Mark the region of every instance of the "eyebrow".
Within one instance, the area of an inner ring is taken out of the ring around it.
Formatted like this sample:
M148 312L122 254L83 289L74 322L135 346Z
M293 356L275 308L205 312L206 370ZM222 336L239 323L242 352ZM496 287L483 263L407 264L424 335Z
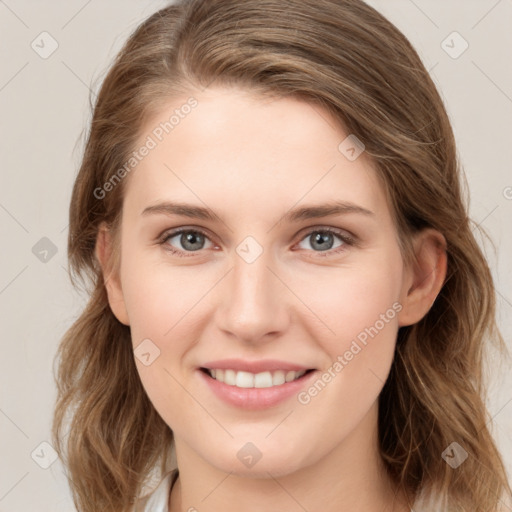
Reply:
M369 216L373 216L374 212L351 202L343 201L333 201L318 205L308 205L289 210L282 218L281 221L293 223L308 219L324 217L334 215L349 214L354 213ZM144 209L141 215L144 216L154 214L177 215L190 218L214 221L219 218L211 209L180 202L169 202L165 201L149 206Z

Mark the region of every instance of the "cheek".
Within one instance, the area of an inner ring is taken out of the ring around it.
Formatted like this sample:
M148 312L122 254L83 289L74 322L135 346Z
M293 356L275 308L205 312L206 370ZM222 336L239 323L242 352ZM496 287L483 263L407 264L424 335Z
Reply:
M123 260L121 266L123 293L130 322L132 337L134 344L145 338L154 339L160 345L173 337L173 333L177 330L194 314L193 307L208 292L208 282L194 266L184 267L173 267L143 251L132 251Z
M365 287L362 282L357 282L356 292L344 294L336 300L333 296L324 310L328 318L329 325L334 333L326 350L329 354L337 356L352 348L355 342L366 348L370 348L369 340L377 340L379 343L372 343L371 348L376 351L393 351L398 324L397 315L401 308L398 300L398 293L383 279L379 282L372 281L371 287Z
M324 329L316 328L317 335L322 330L321 338L328 353L332 356L337 355L342 351L347 350L354 339L359 339L362 343L369 337L373 338L379 336L384 342L393 344L398 324L397 314L401 307L399 303L402 277L401 261L390 257L388 259L352 268L329 269L329 273L314 282L305 282L301 294L308 299L307 304L322 322Z
M314 317L308 325L318 344L328 356L323 371L326 393L321 382L304 394L301 403L317 402L318 407L321 403L330 411L329 403L336 402L344 412L340 417L340 421L346 421L347 415L357 418L366 411L377 398L388 375L393 359L398 328L398 314L402 308L399 301L402 278L401 259L391 253L390 257L356 268L341 268L330 274L329 279L317 281L314 288L308 285L303 292L308 299L308 304L321 320L322 324Z
M167 424L174 428L181 422L173 414L178 403L181 411L187 411L187 422L202 421L201 412L189 394L185 393L181 385L190 367L187 355L197 339L197 313L201 307L194 307L212 285L190 268L172 268L135 252L123 259L122 266L123 292L129 317L132 342L137 370L142 384L153 405Z

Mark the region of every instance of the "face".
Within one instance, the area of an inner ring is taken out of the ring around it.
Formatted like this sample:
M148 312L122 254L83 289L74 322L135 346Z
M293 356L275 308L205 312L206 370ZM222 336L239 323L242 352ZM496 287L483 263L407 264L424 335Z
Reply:
M167 134L156 129L187 101L188 96L175 99L144 127L140 147L151 137L156 143L128 177L120 233L121 258L118 287L109 287L110 305L119 320L130 325L139 376L150 399L175 436L177 447L191 447L202 461L222 470L243 474L284 474L312 464L341 447L371 418L371 429L376 429L376 402L390 368L405 298L409 285L389 208L371 161L364 152L355 160L347 135L326 111L295 99L269 99L236 89L212 89L194 95L198 103ZM250 456L262 458L251 468Z

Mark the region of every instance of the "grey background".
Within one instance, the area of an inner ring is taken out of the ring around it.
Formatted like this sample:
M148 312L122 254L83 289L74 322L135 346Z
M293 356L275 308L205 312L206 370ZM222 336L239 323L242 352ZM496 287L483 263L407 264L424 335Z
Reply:
M0 360L0 512L31 510L59 512L74 510L60 461L52 463L52 449L48 444L55 393L51 364L60 339L84 305L85 298L72 289L66 271L66 247L68 204L83 145L81 134L90 119L89 90L97 91L108 65L136 24L168 2L143 0L115 1L75 0L40 2L25 0L0 0L0 129L1 153L0 220L2 239L0 266L1 355ZM416 47L442 94L454 128L471 195L471 217L489 232L497 249L484 245L497 283L500 325L508 345L512 348L512 273L509 259L512 252L512 189L510 125L512 118L512 0L370 0L373 5L399 27ZM509 363L499 371L497 359L491 368L489 411L493 419L493 433L512 473L512 381ZM51 39L39 35L46 30L59 45L55 52L45 59L31 47L32 43L41 52L51 49ZM447 37L455 31L470 45L458 58L451 58L464 47L458 35Z

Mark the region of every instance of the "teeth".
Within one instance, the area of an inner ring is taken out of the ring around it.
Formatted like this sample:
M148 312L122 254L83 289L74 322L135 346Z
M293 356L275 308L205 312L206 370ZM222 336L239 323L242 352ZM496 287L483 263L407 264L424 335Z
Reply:
M235 384L235 386L243 388L250 388L254 387L254 374L248 372L240 371L236 373Z
M270 372L261 372L263 373L256 374L254 377L254 387L261 388L267 387L271 387L273 384L273 380L272 375ZM275 384L274 385L277 385L277 383Z
M248 372L229 369L224 370L220 369L208 369L210 376L215 379L228 385L244 388L263 388L282 385L286 382L290 382L299 378L306 373L306 370L296 371L290 371L286 372L282 370L272 371L274 372L267 371L256 374Z
M286 375L285 380L286 382L290 382L290 381L294 380L295 376L295 372L293 371L288 371Z
M233 370L228 369L224 371L224 383L228 384L233 386L236 385L236 372ZM217 379L217 375L215 378Z

